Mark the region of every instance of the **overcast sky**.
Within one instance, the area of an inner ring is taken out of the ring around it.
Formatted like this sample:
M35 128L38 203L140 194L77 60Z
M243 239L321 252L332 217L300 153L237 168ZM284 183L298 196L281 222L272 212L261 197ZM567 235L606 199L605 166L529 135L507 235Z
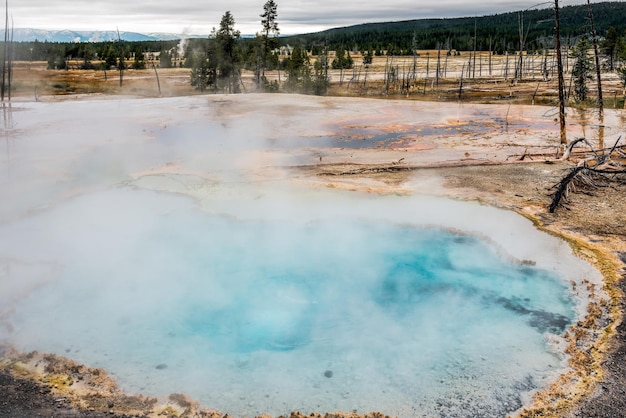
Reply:
M156 32L207 34L218 25L224 12L230 10L235 19L236 27L243 34L253 34L260 31L260 18L265 0L78 0L9 0L9 12L16 28L91 30L115 30L147 33ZM315 32L326 29L362 23L428 18L479 16L531 8L540 1L501 0L493 1L441 0L425 1L391 0L317 0L313 1L295 0L275 0L278 6L278 21L281 35ZM560 0L559 5L587 4L585 0ZM549 2L539 7L548 7L555 2Z

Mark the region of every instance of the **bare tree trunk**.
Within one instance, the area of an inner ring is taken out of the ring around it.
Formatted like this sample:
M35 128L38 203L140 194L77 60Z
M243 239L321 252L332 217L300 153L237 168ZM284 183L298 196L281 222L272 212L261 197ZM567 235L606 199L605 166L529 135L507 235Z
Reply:
M366 88L367 79L369 67L368 63L367 65L366 63L365 68L364 77L363 88Z
M594 51L596 71L598 94L599 122L599 131L598 135L599 147L600 149L604 148L604 106L601 76L601 71L598 48L598 43L595 28L592 9L590 4L590 0L587 0L588 10L591 28Z
M388 75L389 69L388 70L389 64L389 55L387 55L386 60L384 74L385 85L384 90L385 88L385 94L388 94L389 84L389 73Z
M462 96L463 80L463 74L465 70L465 64L463 64L463 67L460 76L459 82L458 99L460 101Z
M264 86L261 86L261 66L260 62L261 58L257 57L255 65L254 74L254 81L258 90L263 90Z
M417 47L416 36L414 32L412 43L413 66L412 69L412 81L415 81L417 77L416 78L417 66Z
M540 81L539 83L538 81L537 86L533 94L531 104L534 105L535 103L535 99L538 92L539 87L540 85Z
M558 0L555 0L555 7L554 11L555 15L555 44L557 60L558 74L558 84L559 106L560 139L560 144L567 144L566 132L565 111L564 83L563 74L563 66L561 52L560 32L559 13L559 7Z
M509 63L509 56L508 51L505 51L506 58L504 74L504 79L508 81Z
M474 39L473 50L473 57L472 74L472 78L475 78L476 61L477 43L477 21L475 17Z
M119 86L122 87L123 81L123 74L124 60L122 47L121 42L121 38L119 33L119 29L117 29L118 40L119 54L119 76L120 74L119 82Z
M426 67L426 77L424 87L424 95L426 92L426 85L427 81L429 78L429 64L430 58L428 50L426 53L426 60L427 58Z
M524 42L524 38L523 34L524 30L523 25L523 11L518 14L518 28L520 40L519 47L519 57L518 62L516 66L515 73L515 78L521 81L522 75L523 56Z
M566 59L565 60L564 59L565 63L564 73L568 73L570 71L569 68L570 61L569 60L569 55L570 39L568 36L565 46L565 55Z
M7 64L8 52L8 0L6 0L5 7L6 12L5 13L5 21L4 44L4 52L2 62L2 67L1 69L2 73L2 77L0 89L0 100L4 101L6 85Z
M572 94L572 89L574 81L574 77L573 73L570 73L570 79L566 89L564 86L564 94L566 104L570 99Z
M598 90L598 99L599 113L601 117L603 116L604 106L602 93L601 72L599 57L598 48L598 43L594 24L593 15L592 9L590 4L590 0L587 0L588 10L589 17L590 21L594 51L596 71Z
M395 70L393 76L394 74L394 89L398 90L397 89L398 87L399 73L400 75L399 69L399 65L396 65Z
M439 86L439 82L441 67L441 44L438 44L437 60L436 71L436 84L437 88Z
M158 87L159 95L160 98L161 96L161 89L159 77L156 67L154 63L153 61L152 66L155 73Z
M9 45L8 66L8 101L11 102L12 91L13 63L14 43L13 45L14 27L13 17L11 20L11 32Z
M493 56L492 47L492 39L493 38L489 37L489 55L488 68L489 76L493 75L492 74L492 54Z

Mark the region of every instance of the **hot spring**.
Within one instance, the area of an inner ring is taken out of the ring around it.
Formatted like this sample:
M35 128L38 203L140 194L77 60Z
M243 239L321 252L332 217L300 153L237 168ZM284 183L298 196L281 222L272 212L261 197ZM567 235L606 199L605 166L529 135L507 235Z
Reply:
M476 204L432 197L381 195L325 189L290 181L284 173L258 174L270 162L301 158L301 154L268 155L264 143L240 144L228 125L203 124L188 115L186 123L203 125L204 136L173 139L125 124L124 140L114 134L87 139L72 131L52 147L49 131L31 131L25 142L14 141L3 193L30 192L5 210L0 228L1 293L0 340L22 349L57 353L109 371L126 391L156 396L183 391L203 404L238 417L292 412L377 411L396 416L504 416L515 411L567 367L559 335L583 315L585 301L573 293L571 283L598 276L589 265L574 257L565 243L536 230L530 222L516 214ZM81 103L89 115L101 115L122 106L125 116L135 102L119 101ZM45 116L60 109L52 105L24 110L23 123L28 126L28 112ZM223 136L212 143L205 140L217 131ZM55 181L38 177L48 169ZM167 106L149 112L167 115ZM27 169L38 166L39 174Z

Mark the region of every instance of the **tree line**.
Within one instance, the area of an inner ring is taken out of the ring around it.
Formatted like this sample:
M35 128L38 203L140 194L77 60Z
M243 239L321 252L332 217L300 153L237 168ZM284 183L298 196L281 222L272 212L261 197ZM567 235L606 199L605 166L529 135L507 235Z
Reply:
M162 51L167 53L163 55L171 55L171 51L179 44L179 40L169 41L115 41L71 43L32 41L34 42L13 42L13 49L14 61L47 61L49 69L66 69L68 60L82 61L81 69L99 69L92 62L97 61L106 63L107 69L119 65L119 58L123 57L127 60L136 58L140 62L144 57L144 53L155 52L155 56Z
M525 49L530 52L540 51L546 48L553 48L554 17L552 8L535 9L476 17L437 19L423 19L394 22L370 23L332 29L315 33L284 37L281 41L310 49L322 44L333 51L343 45L350 49L362 51L372 50L377 54L411 55L413 50L441 49L466 51L475 49L502 54L506 52L513 53L519 48L520 30L520 23L524 22ZM590 30L586 5L564 6L560 11L560 27L561 35L565 42L572 45L583 35ZM622 35L626 30L626 2L601 2L593 5L597 33L601 36L612 26Z

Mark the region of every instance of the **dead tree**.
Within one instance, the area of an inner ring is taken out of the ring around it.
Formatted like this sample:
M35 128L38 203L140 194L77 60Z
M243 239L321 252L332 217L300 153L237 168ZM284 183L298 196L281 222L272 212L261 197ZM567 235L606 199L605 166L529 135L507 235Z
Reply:
M369 64L365 64L365 70L364 75L363 88L366 88L368 72L369 68ZM360 72L359 73L360 75Z
M463 74L465 70L465 64L463 64L463 65L460 76L459 83L458 96L458 100L460 101L462 97L463 83Z
M412 42L412 49L413 61L412 72L411 77L410 77L412 82L416 82L415 81L417 77L416 75L417 71L417 44L416 35L414 32Z
M509 71L509 56L508 51L505 51L506 63L505 61L504 76L505 80L508 81L509 77L508 75Z
M594 24L592 8L591 9L590 0L587 0L588 12L590 23L592 39L594 50L595 61L597 82L598 88L598 99L599 113L602 118L603 115L603 110L604 106L602 93L601 72L600 62L599 60L598 43Z
M600 130L599 131L599 139L600 147L604 147L604 104L602 91L601 70L598 49L598 43L595 28L592 9L589 0L587 0L588 10L592 35L592 39L594 50L595 63L596 71L598 95L599 121Z
M489 76L492 76L492 58L493 54L492 47L492 38L490 35L489 40L489 53L488 68Z
M384 74L384 83L385 81L384 88L384 94L388 96L389 88L389 74L388 74L390 70L389 61L389 55L387 55L386 60Z
M477 18L475 18L474 32L473 49L473 54L472 73L472 77L474 80L476 73L475 75L476 63L477 43Z
M0 100L4 101L7 84L7 68L9 52L8 43L9 30L8 21L8 0L5 3L5 20L4 43L4 48L3 55L1 73L2 71L2 78L0 88Z
M430 58L429 52L427 50L426 55L426 77L424 80L424 87L423 94L425 95L426 93L426 89L429 78Z
M120 88L122 87L123 83L123 72L125 64L124 59L124 55L119 29L117 29L118 42L119 52L119 84Z
M159 77L156 66L155 66L154 62L152 62L152 66L155 73L156 78L157 82L158 89L159 95L160 98L161 96L161 87Z
M439 86L439 82L441 69L441 45L442 44L438 43L437 48L438 48L437 55L436 74L436 81L435 85L438 87Z
M14 35L14 23L12 17L11 22L11 29L9 41L9 51L7 59L7 86L8 100L10 103L12 96L12 85L13 71L13 67L14 41L13 43Z
M564 82L563 75L563 67L561 46L560 37L559 8L558 0L555 0L555 6L554 10L555 16L555 24L554 28L555 34L555 44L557 64L558 80L559 111L560 135L560 144L567 144L566 133L565 110Z
M549 207L549 212L553 213L568 200L568 195L573 192L577 192L592 193L594 189L607 186L612 183L626 184L626 166L618 160L615 160L611 157L616 156L622 160L626 157L626 145L619 146L621 136L610 149L595 150L589 141L584 138L579 138L571 142L566 148L564 158L568 159L574 147L583 141L591 149L592 157L581 159L577 165L567 170L567 174L557 183L552 188L552 201Z

